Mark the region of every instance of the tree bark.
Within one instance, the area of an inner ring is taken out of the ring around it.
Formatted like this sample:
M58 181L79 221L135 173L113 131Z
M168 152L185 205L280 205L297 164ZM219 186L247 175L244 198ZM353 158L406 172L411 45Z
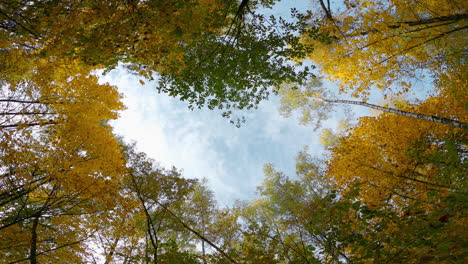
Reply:
M323 11L324 11L327 19L331 21L334 21L333 17L331 13L329 2L327 2L328 6L328 8L325 4L323 0L319 0L319 2Z
M468 124L451 119L436 116L432 115L421 114L412 112L409 112L393 108L384 107L359 101L346 100L330 99L325 99L317 99L328 103L345 104L349 104L358 105L378 110L395 114L408 117L424 120L440 123L452 126L457 128L468 129Z
M446 16L436 17L424 19L413 21L408 21L396 22L399 24L405 24L411 26L423 25L435 23L446 22L452 21L455 22L468 19L468 14L463 13L465 14L457 14ZM397 28L401 26L397 25L392 25L389 27L393 28Z
M54 121L47 121L49 122L34 123L18 124L0 125L0 128L11 128L23 126L24 127L40 126L49 125L54 125L58 123Z
M203 263L206 264L205 253L205 242L206 241L202 240L202 255ZM202 235L205 236L204 230L205 228L205 223L203 215L202 218L202 226L203 228Z
M37 264L37 228L39 221L39 216L35 216L37 217L34 217L32 226L31 231L31 235L30 254L29 256L30 264Z
M154 251L153 256L153 260L155 264L158 263L158 248L157 235L157 231L155 230L152 222L153 222L152 218L145 204L145 201L141 194L141 192L137 182L133 174L130 174L132 181L133 184L135 188L137 196L140 201L146 217L146 222L148 230L147 234L149 235L151 244L153 247Z

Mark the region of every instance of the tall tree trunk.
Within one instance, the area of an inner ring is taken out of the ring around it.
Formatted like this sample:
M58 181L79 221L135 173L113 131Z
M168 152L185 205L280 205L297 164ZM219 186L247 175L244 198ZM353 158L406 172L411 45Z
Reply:
M154 250L153 255L153 260L155 264L159 263L158 262L158 248L157 229L156 231L153 225L153 220L148 209L145 204L145 201L141 193L140 188L133 174L131 174L131 176L132 182L135 188L137 196L140 202L146 217L146 222L148 231L146 232L149 236L151 244L152 245Z
M30 250L29 261L30 259L30 264L37 264L37 229L39 221L39 216L35 216L37 217L34 217L31 230L31 237Z
M202 255L203 263L206 264L205 253L205 242L206 241L202 240ZM203 228L202 232L202 236L205 236L205 232L204 234L205 228L205 223L204 219L205 219L202 215L202 228Z
M140 197L141 202L145 213L146 218L146 222L148 230L147 233L149 236L151 244L154 250L153 255L153 260L155 264L159 263L158 262L158 248L157 233L154 229L153 223L152 222L152 218L149 213L144 203L143 198Z
M329 1L327 2L328 6L328 8L325 4L323 0L319 0L319 2L323 11L324 11L327 19L331 21L334 21L333 17L331 13L329 2Z
M362 106L382 111L418 119L430 121L444 124L459 128L468 129L468 124L457 121L452 119L444 118L432 115L421 114L412 112L409 112L393 108L384 107L359 101L345 100L332 99L316 98L318 100L323 101L328 103L347 104L359 105Z
M125 257L123 263L123 264L127 264L130 263L129 260L132 255L133 251L133 247L134 249L133 245L130 249L129 253L125 255Z
M405 24L410 26L414 26L430 24L434 23L449 22L449 21L456 22L468 19L468 14L464 13L459 14L449 15L447 16L435 17L413 21L406 21L396 22L399 24ZM393 28L397 28L401 26L399 25L391 25L388 27Z

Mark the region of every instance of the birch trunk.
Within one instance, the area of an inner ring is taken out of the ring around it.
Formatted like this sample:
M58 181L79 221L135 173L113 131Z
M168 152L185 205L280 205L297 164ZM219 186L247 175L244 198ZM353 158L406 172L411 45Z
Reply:
M326 99L320 98L322 99L316 99L328 103L345 104L349 104L358 105L378 110L395 114L408 117L440 123L448 125L459 128L466 129L468 128L468 124L457 121L452 119L444 118L432 115L421 114L412 112L409 112L393 108L384 107L359 101L346 100L330 99Z

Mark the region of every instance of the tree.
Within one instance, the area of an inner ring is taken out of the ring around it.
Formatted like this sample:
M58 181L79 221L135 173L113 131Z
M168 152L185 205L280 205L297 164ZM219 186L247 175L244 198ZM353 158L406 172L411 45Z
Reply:
M243 223L243 235L239 243L243 258L248 263L335 263L339 259L347 256L339 242L335 237L334 227L342 220L341 216L335 208L332 197L330 182L324 176L324 171L320 161L313 158L304 151L298 155L296 166L297 177L291 179L282 173L275 170L271 164L267 164L264 169L265 177L264 183L258 188L260 198L240 207L240 218Z
M95 216L100 212L112 209L119 194L120 178L123 171L123 162L119 147L110 127L106 124L107 120L117 118L116 111L122 108L116 88L106 84L98 84L97 77L88 74L88 69L76 61L65 59L37 61L28 65L29 71L24 74L10 75L4 80L1 92L2 124L0 131L2 139L0 146L0 205L2 214L0 216L0 231L5 239L1 241L3 247L7 248L0 258L5 262L12 262L27 258L32 263L47 259L52 260L60 256L73 262L78 261L80 252L86 252L82 242L92 235L83 215ZM15 238L18 232L30 234L30 238L21 235L26 240Z
M167 211L173 208L180 207L188 194L192 191L195 180L186 180L180 177L180 173L174 168L171 170L166 170L159 168L155 162L147 157L144 153L136 152L134 144L129 146L124 146L128 166L127 187L138 201L141 213L143 216L143 228L146 238L145 242L146 244L145 261L148 262L152 261L158 263L168 254L178 253L173 251L172 244L178 242L178 233L182 232L178 224L173 222L171 216ZM178 245L174 244L176 252L178 250Z
M302 86L287 84L283 84L278 92L281 98L281 105L279 109L280 113L285 116L290 116L294 110L300 109L302 113L299 121L303 124L308 124L315 121L317 129L320 125L321 121L326 120L333 109L331 104L357 105L362 106L372 109L402 116L424 120L449 125L458 128L468 129L468 124L462 120L462 115L459 120L451 119L454 115L450 116L451 118L441 117L437 115L431 114L418 113L413 106L406 104L400 108L407 108L407 110L372 104L363 101L359 101L340 99L334 99L317 78L312 78L306 85ZM440 93L439 97L446 99L452 100L454 104L447 104L445 107L453 108L455 103L458 108L466 96L462 96L455 98L446 91ZM441 100L435 96L429 100ZM443 113L444 116L448 116L447 113Z
M289 178L283 174L274 170L270 165L266 167L266 180L260 187L261 197L242 208L243 236L239 242L244 252L244 260L262 264L263 259L268 263L446 263L464 263L463 248L466 234L463 223L466 219L466 213L461 208L466 199L465 183L459 179L452 184L458 189L449 193L432 191L428 197L408 200L404 205L397 204L395 200L383 202L378 205L364 198L360 191L366 191L365 183L343 186L335 185L334 179L314 160L305 152L301 152L297 161L298 178ZM454 150L448 153L442 150L437 154L424 156L432 160L422 160L427 165L437 164L439 176L457 178L466 173L466 166ZM336 186L347 191L340 194L334 189ZM364 170L358 174L361 178L368 172ZM426 202L432 203L430 208Z
M133 145L124 147L128 163L128 170L127 187L139 201L144 221L144 230L146 234L146 254L144 258L146 262L171 263L175 262L198 263L198 259L207 260L205 245L208 245L218 252L223 258L231 263L238 263L211 239L211 235L207 231L210 219L202 214L202 212L209 215L215 206L212 194L205 186L198 184L196 180L182 178L176 169L165 170L156 165L154 161L150 159L143 153L136 152ZM201 255L196 250L196 246L201 242L202 249Z
M211 238L213 238L208 229L210 225L214 223L215 212L216 206L216 202L214 199L214 194L206 185L207 181L206 179L194 186L194 190L190 194L182 210L182 211L186 216L186 221L188 220L191 224L194 227L200 232L203 237L207 237L214 242L217 242ZM202 251L201 254L204 263L206 263L207 257L206 242L202 239L201 244Z
M308 74L306 70L298 71L292 66L284 63L289 57L302 57L307 50L293 31L300 30L303 24L265 18L261 15L249 12L258 7L269 6L275 1L245 1L241 3L235 0L224 1L218 0L181 0L162 3L158 1L103 1L31 2L5 1L0 4L1 11L0 34L2 54L13 68L23 68L25 63L34 58L67 57L81 61L95 69L112 70L120 61L132 72L151 80L158 74L159 83L157 90L187 101L192 108L206 106L211 109L217 108L226 110L225 115L229 115L229 108L252 108L268 96L269 91L283 81L301 81ZM275 27L280 27L285 30L280 34ZM18 54L25 56L26 60L18 59Z
M342 139L341 144L332 150L332 155L329 164L329 176L333 178L341 188L347 189L354 184L359 183L361 188L360 197L369 204L378 205L385 203L391 200L395 205L404 204L412 200L428 201L428 195L434 191L444 195L461 190L459 184L459 172L463 171L463 165L454 169L454 173L444 173L442 178L441 170L449 164L463 164L463 156L466 151L464 146L465 138L465 130L453 128L435 123L431 124L422 120L413 120L409 118L386 114L382 114L377 117L369 117L361 118L357 126L349 132L347 136ZM455 117L464 112L462 104L454 104L452 108L445 108L448 101L453 99L446 97L447 99L431 98L413 109L419 111L440 111L447 115ZM442 166L446 161L442 162L429 158L445 152L452 153L453 160Z
M304 35L303 42L316 44L314 51L309 56L329 79L339 80L342 92L352 92L353 96L367 98L371 88L375 87L396 93L404 92L411 88L410 80L425 75L430 75L437 79L442 78L459 68L466 69L466 65L463 61L464 49L464 35L466 31L466 4L462 1L401 1L397 0L379 1L356 0L350 1L344 1L345 10L335 13L320 0L322 9L326 13L325 18L312 21L312 25L321 27L318 36L311 37ZM452 84L440 87L442 89L450 89L455 88L456 80L452 80Z

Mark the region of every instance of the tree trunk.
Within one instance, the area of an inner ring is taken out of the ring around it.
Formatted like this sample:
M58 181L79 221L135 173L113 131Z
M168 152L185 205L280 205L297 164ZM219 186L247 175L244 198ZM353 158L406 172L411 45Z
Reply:
M30 259L30 264L37 264L37 228L39 221L39 216L36 216L33 220L33 222L31 230L31 237L30 252L29 261Z
M455 22L468 19L468 14L462 13L464 14L457 14L446 16L436 17L424 19L413 21L408 21L396 22L399 24L405 24L411 26L425 25L428 24L446 22L452 21ZM392 25L388 27L395 28L401 27L398 25Z
M328 3L328 8L325 4L323 0L319 0L319 2L323 11L324 11L327 19L331 21L334 21L333 17L331 13L329 2Z
M329 103L345 104L349 104L358 105L378 110L395 114L408 117L440 123L448 125L459 128L466 129L468 128L468 124L457 121L452 119L444 118L432 115L421 114L417 113L409 112L393 108L384 107L359 101L344 100L330 99L317 99Z
M206 241L202 240L202 255L203 263L206 264L205 253L205 242ZM202 215L202 228L203 228L202 232L202 236L205 236L204 230L205 232L205 225L204 218Z
M194 234L198 237L203 241L204 241L208 244L214 248L222 255L232 263L237 264L238 262L236 261L231 257L223 250L217 246L212 242L201 234L189 226L183 221L173 212L168 208L159 202L157 200L156 203L157 203L171 215L185 228Z
M153 220L145 204L145 201L141 194L140 188L139 187L133 174L131 174L131 176L132 182L136 191L137 196L140 202L146 217L146 222L148 231L146 232L149 236L151 244L152 245L154 250L153 255L153 260L155 264L159 263L158 262L158 247L157 230L155 230L153 224Z
M117 236L114 240L113 244L112 244L109 252L106 256L105 263L103 264L110 264L112 260L113 256L115 252L115 250L117 247L117 246L119 239Z

